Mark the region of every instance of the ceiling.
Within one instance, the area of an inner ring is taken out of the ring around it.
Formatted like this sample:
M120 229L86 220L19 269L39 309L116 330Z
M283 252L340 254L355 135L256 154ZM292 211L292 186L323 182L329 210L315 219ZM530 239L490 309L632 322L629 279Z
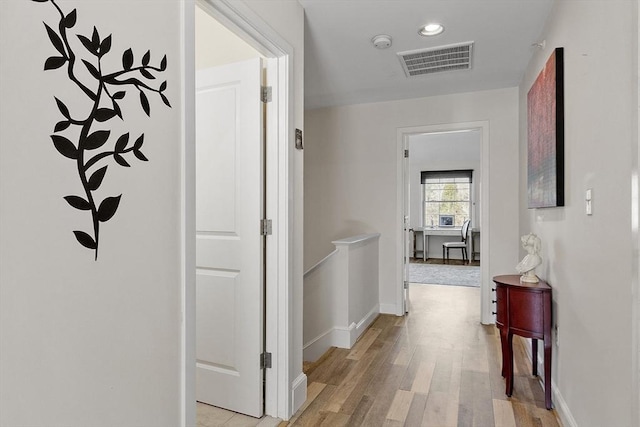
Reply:
M299 0L305 9L305 109L383 101L486 90L518 86L537 43L555 0ZM472 69L450 71L407 78L397 56L398 52L450 45L474 41ZM432 37L419 36L418 28L435 20L446 28L442 34ZM370 40L377 34L387 34L393 37L392 47L382 50L376 49Z

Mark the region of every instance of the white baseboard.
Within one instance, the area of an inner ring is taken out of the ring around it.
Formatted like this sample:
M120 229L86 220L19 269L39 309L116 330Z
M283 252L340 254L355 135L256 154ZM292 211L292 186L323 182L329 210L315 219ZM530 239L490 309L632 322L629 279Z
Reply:
M558 416L563 427L579 427L573 416L567 404L552 378L551 384L552 398L553 406ZM527 340L525 343L525 351L530 363L532 363L532 356L531 341ZM544 360L539 355L537 363L538 365L537 372L544 372ZM538 379L543 389L545 386L543 376L538 375Z
M322 333L305 344L303 348L303 360L308 361L315 361L325 353L332 346L349 349L354 345L357 340L378 315L379 311L377 304L357 323L353 323L347 327L334 327Z
M403 315L402 311L401 307L399 311L397 304L380 304L380 313L383 314L399 315Z
M338 339L333 335L337 332L335 328L331 328L308 342L303 347L303 360L311 362L315 361L325 353Z
M355 327L350 330L350 344L349 349L353 346L357 340L364 332L377 317L379 313L379 305L375 305L355 326Z
M292 385L291 406L291 416L297 412L302 406L306 400L307 386L307 376L302 372L294 381Z

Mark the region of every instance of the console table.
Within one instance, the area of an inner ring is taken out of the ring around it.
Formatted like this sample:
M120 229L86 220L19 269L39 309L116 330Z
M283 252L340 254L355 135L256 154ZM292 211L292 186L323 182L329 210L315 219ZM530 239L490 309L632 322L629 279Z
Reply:
M513 358L512 339L514 334L532 339L532 374L537 377L538 338L544 341L544 370L545 404L547 409L551 409L552 405L551 398L551 311L552 289L544 280L537 283L520 283L520 275L503 275L494 277L497 309L496 313L496 323L500 333L503 360L502 375L506 380L506 395L511 397L513 390Z

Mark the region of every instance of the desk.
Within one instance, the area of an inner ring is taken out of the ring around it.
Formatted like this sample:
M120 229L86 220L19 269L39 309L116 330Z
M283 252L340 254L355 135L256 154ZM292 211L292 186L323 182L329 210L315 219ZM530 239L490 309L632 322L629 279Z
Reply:
M531 283L521 283L519 275L494 276L493 280L496 284L496 324L500 332L503 362L502 369L502 375L506 380L506 395L511 397L513 390L513 360L512 339L514 334L532 339L532 374L537 377L538 339L543 339L544 345L544 370L545 402L547 410L552 408L551 395L551 323L552 315L551 311L552 291L551 287L544 281L535 284Z
M414 238L416 240L421 236L423 244L423 259L425 262L428 258L428 254L429 236L458 236L458 241L461 234L461 228L446 228L416 227L412 230L414 230ZM414 241L414 258L417 251L415 250L416 246Z

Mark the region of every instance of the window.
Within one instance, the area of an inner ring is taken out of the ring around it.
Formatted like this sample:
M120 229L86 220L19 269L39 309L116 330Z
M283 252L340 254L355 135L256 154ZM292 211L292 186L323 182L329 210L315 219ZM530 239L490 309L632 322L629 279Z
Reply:
M421 181L423 188L423 218L425 227L437 227L443 224L450 224L453 216L453 227L462 227L464 221L471 218L471 198L472 170L449 170L445 171L421 171Z

